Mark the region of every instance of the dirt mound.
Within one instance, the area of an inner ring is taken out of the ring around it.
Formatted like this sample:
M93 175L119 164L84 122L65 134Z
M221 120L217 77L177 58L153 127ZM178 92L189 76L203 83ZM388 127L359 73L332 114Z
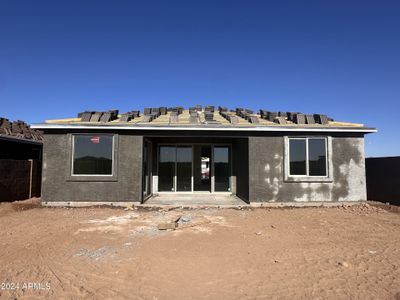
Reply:
M15 201L11 203L11 207L16 211L27 210L35 208L41 207L40 200L40 198L33 198L29 199L20 201Z
M32 209L41 207L40 200L40 198L33 198L25 200L10 202L0 202L0 217L8 214L14 211L20 211Z

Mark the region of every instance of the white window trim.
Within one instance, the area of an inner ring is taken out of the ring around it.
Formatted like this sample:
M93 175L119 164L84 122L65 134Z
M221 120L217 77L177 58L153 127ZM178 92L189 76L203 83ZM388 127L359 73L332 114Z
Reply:
M287 182L333 182L332 175L332 136L285 136L284 139L284 155L284 181ZM326 176L319 176L309 175L309 150L308 141L311 139L325 139L326 159ZM290 141L291 139L306 140L306 175L290 175Z
M87 177L107 177L111 178L115 176L115 141L116 139L115 134L99 133L79 133L75 134L71 134L72 138L71 139L71 153L70 160L71 164L70 171L70 175L72 178ZM95 135L102 136L106 135L112 137L112 156L111 154L112 162L112 170L111 174L75 174L73 173L74 169L74 154L75 148L74 150L75 142L75 136L76 136L78 135L83 136L81 135L90 136Z

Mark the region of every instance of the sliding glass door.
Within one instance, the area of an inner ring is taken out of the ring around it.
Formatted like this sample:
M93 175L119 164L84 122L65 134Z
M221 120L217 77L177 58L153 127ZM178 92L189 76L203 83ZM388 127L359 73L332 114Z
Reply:
M158 175L158 192L230 192L231 164L230 146L214 145L209 144L207 145L195 144L197 145L160 145L159 150Z
M181 147L176 147L176 181L177 191L192 191L192 146L185 146Z
M230 160L230 148L226 146L215 146L213 153L214 177L214 192L230 192L230 175L231 171Z
M159 157L158 180L158 191L175 191L174 184L175 171L176 155L176 146L160 146Z
M194 191L206 191L211 192L211 160L212 162L211 155L211 145L194 145L194 170L193 174L194 182Z

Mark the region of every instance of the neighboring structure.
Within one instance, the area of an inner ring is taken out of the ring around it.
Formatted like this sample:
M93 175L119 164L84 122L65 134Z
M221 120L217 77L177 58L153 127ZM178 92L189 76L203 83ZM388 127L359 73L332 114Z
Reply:
M391 204L400 205L400 156L396 157L376 157L366 158L366 172L367 192L368 200L371 200L383 202L388 202Z
M33 197L39 197L41 189L41 176L42 138L42 132L31 129L27 124L21 121L10 122L8 119L0 118L0 201L8 201L21 200Z
M289 112L271 112L263 109L258 113L241 108L231 111L224 107L214 110L213 106L198 106L186 110L181 107L144 108L143 116L138 110L118 115L118 111L98 112L88 111L79 114L77 118L46 121L33 127L44 131L43 202L47 204L73 202L143 202L153 194L174 193L222 193L236 195L246 202L316 201L353 201L366 200L365 166L364 161L364 135L376 131L361 124L334 121L325 115L317 114L312 115Z

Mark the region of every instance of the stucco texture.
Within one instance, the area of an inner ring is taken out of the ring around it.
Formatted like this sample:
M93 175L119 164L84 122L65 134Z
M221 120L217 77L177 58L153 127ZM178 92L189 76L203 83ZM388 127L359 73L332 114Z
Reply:
M70 201L89 201L93 202L110 201L121 202L130 201L141 201L142 193L142 144L143 140L142 136L122 135L115 135L117 141L115 166L117 173L112 179L106 181L100 178L80 179L75 180L71 178L70 173L71 147L71 139L69 134L46 134L43 147L43 164L42 187L42 201L47 202L55 201L59 202Z
M305 201L359 201L366 200L365 166L364 151L364 137L332 137L331 162L330 167L331 180L324 182L295 182L285 181L284 177L285 167L285 139L281 136L272 136L270 137L249 137L249 198L250 202L284 202L294 201L298 202Z

